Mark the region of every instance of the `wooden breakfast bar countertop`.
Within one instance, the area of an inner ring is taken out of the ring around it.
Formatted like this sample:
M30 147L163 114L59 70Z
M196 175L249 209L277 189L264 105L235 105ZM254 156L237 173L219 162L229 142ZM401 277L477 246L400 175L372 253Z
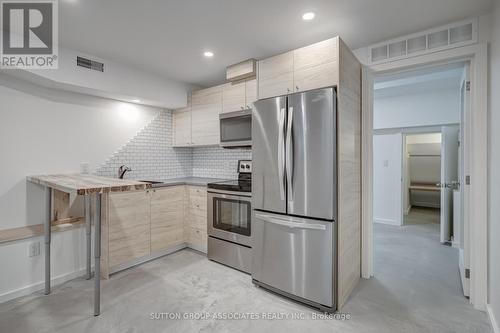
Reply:
M54 174L52 175L43 175L27 176L27 181L45 187L45 210L44 227L45 249L45 294L48 295L51 291L51 272L50 257L51 235L52 208L52 192L55 190L67 193L84 196L85 200L85 218L86 230L87 258L86 273L87 279L91 279L91 231L92 219L94 222L94 256L95 260L94 271L94 316L100 315L100 274L101 268L100 264L101 250L101 199L103 194L114 192L137 191L150 189L152 184L133 180L103 177L85 174ZM91 201L95 201L95 214L91 215Z
M78 195L83 195L116 192L121 192L135 190L145 190L151 188L151 184L133 180L123 179L104 177L86 174L55 174L53 175L40 175L28 176L27 180L33 183L68 193L74 193Z

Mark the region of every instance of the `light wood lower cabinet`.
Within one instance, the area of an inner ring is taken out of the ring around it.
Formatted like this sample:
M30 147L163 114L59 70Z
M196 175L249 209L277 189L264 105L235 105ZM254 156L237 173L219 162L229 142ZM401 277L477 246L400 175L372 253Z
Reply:
M192 248L207 253L207 192L205 186L193 186L181 185L140 191L113 193L103 195L102 208L102 224L101 237L102 249L101 260L102 276L107 279L110 273L123 269L149 258L164 254L170 250L181 248L186 245Z
M109 230L108 234L109 240L108 246L109 250L109 266L112 267L134 259L140 258L150 254L150 200L149 193L144 191L132 192L114 193L109 195L108 204L108 220Z
M151 192L151 253L164 250L176 245L179 245L185 242L184 231L184 186L166 187L168 188L153 189Z
M187 186L188 206L186 210L187 212L186 226L188 247L189 246L195 249L206 253L207 249L207 192L205 187L197 186Z

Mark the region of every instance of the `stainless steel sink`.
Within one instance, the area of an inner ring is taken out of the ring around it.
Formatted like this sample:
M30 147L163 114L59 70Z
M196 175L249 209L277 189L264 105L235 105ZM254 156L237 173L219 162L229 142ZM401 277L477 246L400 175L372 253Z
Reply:
M143 182L151 184L151 187L154 188L163 186L166 183L159 181L144 180L140 180L138 181Z

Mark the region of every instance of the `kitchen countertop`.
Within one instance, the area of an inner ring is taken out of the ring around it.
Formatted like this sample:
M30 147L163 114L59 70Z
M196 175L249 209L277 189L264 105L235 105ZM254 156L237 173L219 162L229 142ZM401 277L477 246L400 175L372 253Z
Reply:
M79 195L83 195L97 193L120 192L135 190L144 190L151 188L151 184L134 180L103 177L86 174L55 174L53 175L42 175L28 176L27 180L33 183L59 190L68 193L75 193Z
M228 179L211 178L203 177L185 177L181 178L177 178L162 180L161 183L157 184L152 184L152 188L157 188L170 186L181 185L205 186L207 186L208 183L224 181L227 181Z

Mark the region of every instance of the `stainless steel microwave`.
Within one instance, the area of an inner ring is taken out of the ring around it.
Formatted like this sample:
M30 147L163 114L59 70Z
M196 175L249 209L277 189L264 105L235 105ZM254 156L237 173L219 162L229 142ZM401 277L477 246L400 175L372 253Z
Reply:
M249 147L252 145L252 112L253 111L250 109L245 110L219 114L220 124L220 143L221 147L226 148Z

